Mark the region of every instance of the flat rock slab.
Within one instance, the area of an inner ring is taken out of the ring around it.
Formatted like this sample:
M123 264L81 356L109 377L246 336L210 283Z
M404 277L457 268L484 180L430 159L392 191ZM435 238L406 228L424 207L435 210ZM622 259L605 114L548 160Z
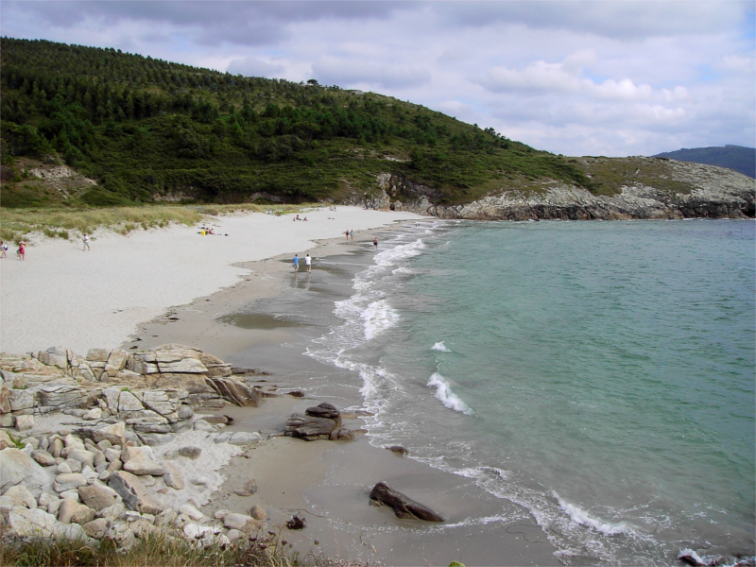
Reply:
M0 451L0 493L4 493L9 488L23 482L29 491L36 496L51 486L53 480L48 472L26 453L14 448L7 448Z

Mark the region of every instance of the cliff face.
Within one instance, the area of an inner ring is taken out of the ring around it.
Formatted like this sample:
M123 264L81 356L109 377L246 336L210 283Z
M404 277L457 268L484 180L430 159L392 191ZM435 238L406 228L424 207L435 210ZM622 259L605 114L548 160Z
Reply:
M591 220L710 218L753 218L756 211L755 203L756 181L732 170L713 166L667 160L662 161L651 158L582 158L588 176L602 186L608 178L606 172L591 174L592 169L610 167L616 187L610 194L594 194L584 188L548 180L526 190L511 190L492 192L477 201L460 205L440 205L436 200L441 193L436 190L387 173L377 176L382 195L368 205L387 207L450 219L493 220L525 220L532 219ZM663 166L655 179L647 175L639 177L640 165Z

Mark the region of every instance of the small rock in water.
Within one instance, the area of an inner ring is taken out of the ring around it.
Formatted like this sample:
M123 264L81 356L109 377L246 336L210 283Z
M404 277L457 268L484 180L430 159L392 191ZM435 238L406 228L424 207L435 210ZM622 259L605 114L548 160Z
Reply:
M386 447L386 449L398 455L403 456L407 455L409 452L407 449L401 446L388 446L390 447Z

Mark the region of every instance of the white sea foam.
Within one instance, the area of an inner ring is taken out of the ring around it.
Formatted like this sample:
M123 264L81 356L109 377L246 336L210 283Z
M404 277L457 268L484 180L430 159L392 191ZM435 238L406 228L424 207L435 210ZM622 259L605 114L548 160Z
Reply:
M406 244L401 244L391 248L382 251L376 254L374 268L380 269L393 266L402 261L421 254L423 249L427 247L421 238Z
M570 517L573 522L590 528L601 533L608 535L614 535L631 532L626 522L614 523L608 522L601 519L592 517L588 512L579 507L564 500L554 491L553 495L558 501L561 509Z
M436 387L435 397L441 401L445 407L464 413L469 415L473 413L471 409L451 390L451 386L446 378L439 373L435 372L430 378L427 384L430 387Z
M432 352L433 351L448 352L452 352L451 350L447 348L444 342L445 341L440 341L436 343L431 347Z
M414 271L408 268L402 266L402 267L397 268L392 271L392 274L397 275L410 275L414 274Z
M380 300L370 304L361 314L364 326L364 335L367 340L371 340L396 324L399 320L399 313L396 309L391 308L386 300Z

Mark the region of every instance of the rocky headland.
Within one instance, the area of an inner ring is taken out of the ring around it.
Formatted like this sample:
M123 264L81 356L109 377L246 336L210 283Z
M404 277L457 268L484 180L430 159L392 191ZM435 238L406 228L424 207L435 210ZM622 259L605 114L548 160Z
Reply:
M542 179L514 184L490 192L475 201L462 204L443 204L443 193L435 188L414 182L406 177L387 173L377 176L379 194L366 202L373 208L387 208L450 219L487 220L611 220L709 218L753 218L756 213L756 185L754 180L733 170L714 166L654 158L595 158L574 158L585 170L587 177L596 183L595 191L561 181Z

